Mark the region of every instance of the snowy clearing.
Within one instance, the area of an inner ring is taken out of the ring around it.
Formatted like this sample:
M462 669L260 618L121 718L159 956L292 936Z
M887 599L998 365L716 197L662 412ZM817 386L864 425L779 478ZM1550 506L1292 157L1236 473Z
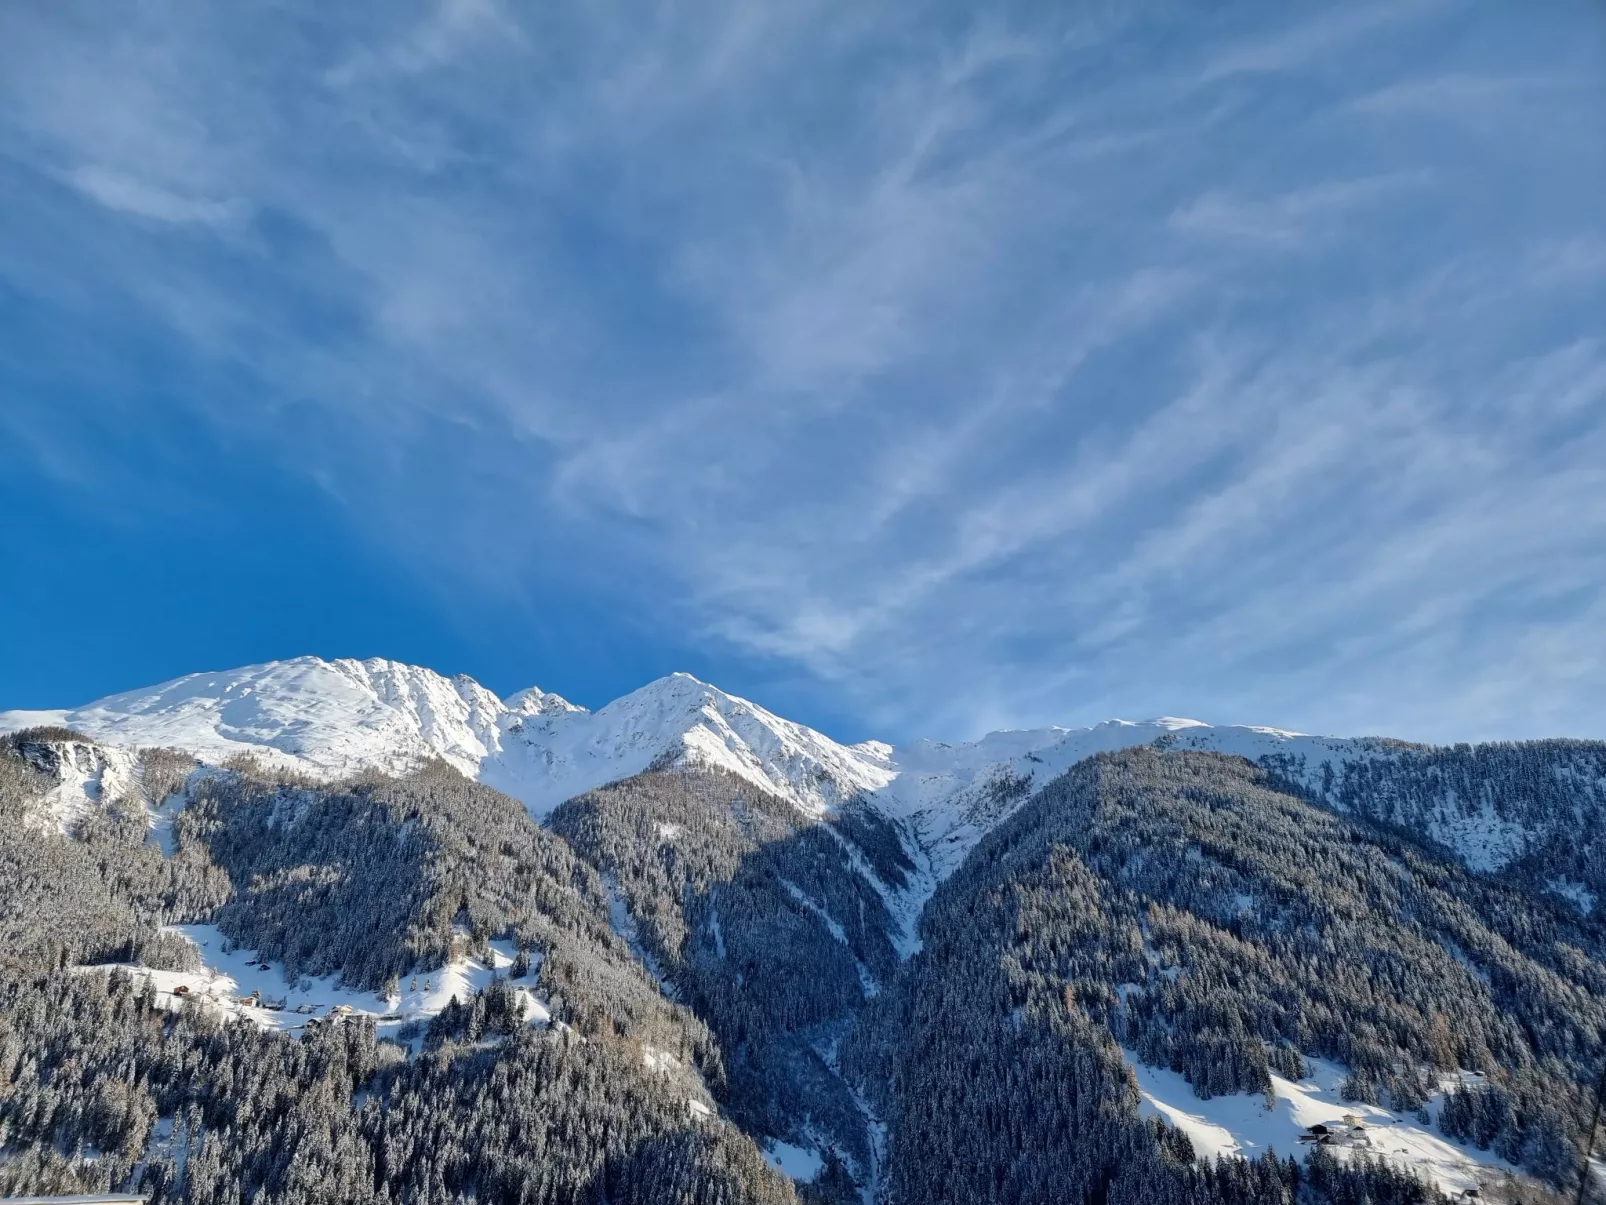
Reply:
M1240 1094L1200 1100L1181 1074L1140 1064L1132 1051L1124 1051L1141 1095L1140 1114L1161 1116L1189 1137L1199 1158L1212 1159L1219 1155L1255 1158L1273 1148L1282 1156L1301 1152L1300 1136L1318 1122L1342 1133L1329 1149L1342 1158L1357 1152L1394 1163L1429 1179L1451 1197L1518 1173L1518 1169L1489 1152L1465 1147L1448 1139L1410 1114L1398 1114L1382 1107L1342 1101L1338 1090L1348 1073L1338 1064L1307 1058L1309 1076L1297 1083L1272 1074L1275 1103L1269 1110L1262 1096ZM1352 1133L1343 1120L1352 1115L1362 1128ZM1430 1100L1429 1107L1435 1117L1443 1093Z
M776 1140L772 1140L765 1144L764 1151L767 1162L793 1180L802 1181L813 1181L823 1168L823 1159L816 1150L796 1146Z
M1592 915L1597 902L1595 894L1587 889L1584 884L1564 878L1552 878L1547 883L1548 889L1568 900L1584 915Z
M511 942L492 942L492 965L464 958L432 971L418 973L403 980L400 997L384 1000L375 994L340 987L336 976L303 979L294 984L286 979L281 965L263 962L253 951L242 949L225 952L225 938L214 925L170 926L166 931L180 934L197 947L204 968L195 972L173 972L123 964L104 964L78 968L82 971L122 969L153 982L161 1006L175 1009L191 998L231 1016L244 1018L264 1029L297 1031L313 1021L333 1016L365 1016L374 1018L382 1034L411 1021L427 1020L441 1012L455 996L464 1005L498 975L505 975L515 956ZM549 1024L551 1013L529 985L515 988L529 1024Z

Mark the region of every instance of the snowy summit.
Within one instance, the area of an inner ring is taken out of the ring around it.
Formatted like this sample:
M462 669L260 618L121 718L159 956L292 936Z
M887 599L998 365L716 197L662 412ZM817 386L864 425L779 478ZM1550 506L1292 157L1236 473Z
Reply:
M1116 720L1090 727L999 731L970 742L916 741L899 747L875 740L849 746L681 672L656 680L592 712L533 686L503 699L467 676L445 677L429 669L388 660L322 659L308 656L225 671L190 674L150 688L119 694L70 710L0 712L0 731L43 725L65 725L111 747L173 747L215 764L242 753L254 755L325 780L371 769L396 774L437 756L470 776L520 799L538 818L576 794L664 763L694 764L725 770L818 815L862 794L959 855L973 843L1004 783L1044 782L1085 756L1157 741L1254 757L1283 753L1319 761L1346 757L1355 742L1309 737L1272 728L1218 727L1172 716L1138 723Z

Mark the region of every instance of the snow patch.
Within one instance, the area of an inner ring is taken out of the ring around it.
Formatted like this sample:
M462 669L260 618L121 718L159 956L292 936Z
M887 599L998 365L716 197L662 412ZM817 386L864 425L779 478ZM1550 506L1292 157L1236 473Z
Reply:
M709 922L710 933L714 941L717 955L722 961L726 956L726 950L717 908L717 888L710 901Z
M918 922L925 903L934 892L937 880L928 851L918 842L906 841L900 824L899 845L914 864L914 869L906 874L905 886L901 889L892 887L881 879L856 845L828 823L825 828L843 849L853 869L879 896L897 928L887 935L900 959L906 960L921 949L923 944L918 935Z
M552 1020L551 1014L545 1003L530 989L526 987L515 988L514 995L522 1010L526 1023L535 1026L549 1026Z
M1484 801L1476 813L1440 809L1431 819L1428 826L1428 835L1436 842L1456 852L1470 870L1483 873L1496 872L1521 855L1527 847L1527 833L1520 824L1500 818L1488 801Z
M806 1182L814 1180L823 1168L823 1159L817 1150L797 1146L771 1139L764 1147L765 1158L769 1164L793 1180Z
M1597 903L1597 895L1586 888L1584 884L1563 878L1552 878L1546 883L1549 890L1571 902L1585 916L1593 914Z
M666 1051L644 1044L642 1051L642 1058L643 1066L648 1070L667 1075L679 1070L681 1066L680 1060Z
M616 880L610 876L604 876L604 885L607 896L610 925L616 934L625 940L632 953L639 959L658 984L662 992L671 999L679 999L675 987L667 978L659 965L641 941L636 921L621 893Z
M1451 1141L1408 1114L1398 1114L1379 1106L1342 1101L1339 1088L1349 1073L1339 1064L1306 1058L1310 1074L1298 1083L1272 1074L1273 1103L1269 1109L1263 1096L1239 1094L1200 1100L1181 1074L1143 1065L1132 1050L1124 1052L1140 1093L1140 1114L1160 1116L1188 1136L1198 1156L1207 1159L1223 1156L1255 1158L1274 1148L1282 1156L1299 1150L1311 1126L1322 1124L1335 1132L1330 1150L1341 1159L1360 1153L1392 1163L1430 1180L1451 1197L1482 1186L1494 1178L1518 1174L1518 1169L1489 1152L1476 1151ZM1434 1114L1444 1094L1442 1090L1428 1102ZM1358 1130L1345 1122L1347 1116L1356 1119ZM1443 1087L1454 1087L1458 1077L1451 1077Z
M427 1020L441 1012L454 997L464 1005L513 963L512 943L492 942L490 962L462 958L432 971L415 973L403 979L400 994L389 999L339 986L337 975L288 981L280 963L269 963L246 949L224 950L228 942L214 925L170 926L163 931L180 934L195 946L203 964L199 972L175 972L124 964L101 964L77 968L81 972L121 969L148 981L157 993L156 1003L175 1010L190 1000L231 1017L243 1018L267 1030L300 1031L313 1022L346 1017L372 1017L381 1035L408 1022ZM550 1012L529 987L522 987L515 992L527 1006L526 1019L535 1025L550 1022Z
M117 801L140 802L138 753L132 750L108 747L82 741L52 741L29 747L23 754L30 762L56 780L27 821L69 835L92 809Z

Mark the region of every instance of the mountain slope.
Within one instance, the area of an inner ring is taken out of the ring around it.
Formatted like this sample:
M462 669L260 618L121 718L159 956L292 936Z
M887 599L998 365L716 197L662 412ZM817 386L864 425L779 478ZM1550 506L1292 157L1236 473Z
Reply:
M633 776L656 764L682 764L727 771L815 815L888 783L895 774L878 747L848 746L679 672L649 684L591 713L577 710L550 711L508 724L500 759L482 769L481 779L525 801L537 815L593 787Z
M70 826L104 791L126 791L132 747L175 747L216 765L242 752L325 781L369 770L401 775L434 758L521 801L537 819L588 790L674 764L728 773L817 817L860 797L913 837L936 882L952 872L978 840L1056 776L1092 754L1142 746L1231 754L1270 768L1313 799L1426 833L1480 871L1552 854L1561 860L1551 887L1587 909L1606 893L1606 843L1569 848L1566 818L1582 833L1606 817L1606 758L1585 741L1521 753L1429 749L1389 739L1310 736L1269 727L1219 726L1175 718L995 732L974 741L843 744L683 673L661 678L592 712L533 687L503 700L473 680L386 660L325 660L307 657L196 675L65 711L0 713L0 731L44 724L64 725L94 737L100 747L62 751L48 808L56 823ZM1467 774L1496 776L1481 787L1468 785Z
M897 1201L1197 1200L1196 1173L1174 1160L1186 1145L1141 1123L1139 1090L1122 1064L1144 1064L1184 1076L1201 1102L1249 1093L1235 1113L1271 1117L1273 1090L1303 1080L1310 1055L1345 1066L1344 1099L1426 1117L1445 1135L1491 1153L1463 1152L1458 1177L1508 1159L1559 1185L1576 1174L1578 1126L1606 1049L1606 929L1562 904L1479 874L1388 830L1317 807L1282 788L1284 780L1232 757L1138 749L1083 760L996 828L934 895L920 923L925 946L866 1008L840 1054L889 1125L887 1178ZM1387 1160L1410 1146L1385 1130L1354 1149ZM1185 1115L1210 1107L1172 1098Z
M627 1199L632 1188L684 1181L692 1201L733 1168L732 1199L789 1199L755 1161L785 1162L810 1202L1077 1199L1208 1202L1427 1201L1434 1195L1409 1177L1320 1158L1213 1162L1215 1153L1281 1154L1309 1121L1364 1108L1448 1190L1520 1163L1556 1183L1567 1170L1584 1080L1601 1056L1606 843L1606 745L1563 741L1442 749L1169 720L995 733L974 742L844 745L682 674L651 683L592 714L533 688L502 701L475 683L393 663L300 660L181 680L66 713L9 713L3 725L46 722L111 733L114 747L61 727L0 737L5 944L0 972L55 978L14 983L23 1054L44 1066L78 1041L96 1051L76 1086L20 1075L23 1165L0 1167L0 1188L181 1176L184 1143L150 1128L152 1104L181 1132L217 1134L241 1099L227 1083L204 1085L205 1116L167 1116L166 1059L194 1060L279 1084L280 1047L174 1026L160 1051L144 1038L163 1006L112 979L91 990L70 985L72 963L194 960L162 926L203 920L289 976L338 975L349 990L393 990L495 940L526 951L517 986L462 981L463 998L410 1040L391 1027L348 1048L350 1075L282 1063L297 1093L336 1096L311 1151L342 1166L329 1183L386 1183L408 1201L496 1197L515 1176L541 1200ZM253 1128L204 1177L280 1184L284 1153ZM509 1002L533 990L554 1026L528 1031ZM508 1083L544 1128L528 1133L496 1103ZM579 1134L597 1124L644 1137L631 1151ZM72 1142L117 1155L93 1167L73 1162ZM386 1162L397 1141L422 1161L411 1172ZM47 1009L83 1009L90 1038ZM124 1097L129 1067L153 1085ZM158 748L189 747L214 769Z
M1335 810L1352 813L1422 837L1456 854L1470 869L1503 876L1562 897L1587 916L1606 898L1606 743L1559 739L1395 750L1391 756L1351 762L1301 784L1314 798Z
M1212 726L1195 720L1167 717L1141 722L1112 720L1092 727L999 731L972 742L954 743L919 741L889 750L887 758L899 773L874 798L875 805L889 815L909 822L931 853L938 878L952 872L977 841L1039 789L1078 762L1094 754L1141 746L1226 753L1258 762L1274 762L1294 781L1320 783L1352 762L1390 756L1401 743L1368 738L1316 737L1268 727Z
M0 739L0 1135L0 1192L142 1190L156 1203L245 1201L286 1205L333 1201L435 1205L471 1199L574 1205L586 1202L782 1205L797 1198L752 1141L713 1111L724 1078L702 1022L666 998L610 928L607 896L597 876L515 802L436 763L402 779L377 776L319 789L227 769L190 780L170 850L149 841L137 798L90 810L69 834L27 824L55 780L30 757L51 742ZM196 948L165 925L214 916L225 937L296 976L327 971L372 989L396 974L440 975L459 944L517 943L525 963L518 988L503 979L444 1007L423 1033L376 1027L374 1014L342 1006L272 1031L237 1017L239 1002L211 999ZM189 995L155 988L150 971L185 972ZM527 1011L532 990L544 997L533 1018Z
M858 1103L833 1066L831 1051L856 1012L897 972L909 918L900 906L921 876L896 825L860 802L812 817L726 772L684 768L651 772L581 795L555 809L549 825L606 878L644 956L720 1040L732 1090L724 1103L743 1127L811 1150L839 1152L865 1185L876 1179L874 1141Z

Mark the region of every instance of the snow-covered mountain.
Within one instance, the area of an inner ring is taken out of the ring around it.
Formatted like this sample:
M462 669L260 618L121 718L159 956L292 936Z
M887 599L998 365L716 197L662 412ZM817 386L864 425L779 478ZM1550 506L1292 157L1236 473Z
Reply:
M440 756L470 774L497 748L498 721L509 709L496 695L466 677L447 679L429 670L382 660L326 660L304 657L227 671L190 674L150 688L114 695L72 710L0 712L0 727L11 729L40 725L64 725L112 746L177 747L213 763L247 752L324 779L366 768L400 771L427 757ZM541 707L541 695L519 699L520 709ZM558 709L569 706L558 700L548 705Z
M203 971L134 969L150 983L277 1029L307 1022L237 994L250 980L298 1003L344 1006L395 1022L432 1015L452 993L488 986L495 956L459 957L456 940L507 922L498 895L490 919L461 902L462 885L496 875L513 847L595 870L588 896L580 872L552 880L554 905L591 920L600 971L574 980L614 985L627 948L641 960L628 1002L700 1001L709 1032L743 1033L749 1021L783 1035L797 1014L813 1018L742 1069L741 1100L786 1088L754 1134L770 1158L810 1179L836 1150L873 1197L901 1156L884 1138L911 1100L937 1099L941 1090L870 1096L867 1082L943 1085L976 1070L974 1050L944 1043L950 1032L1038 1040L1004 1009L1014 991L975 992L976 975L1000 974L1016 936L1060 952L1089 945L1079 921L1047 905L1017 912L1016 883L1054 883L1054 851L1083 849L1083 874L1102 880L1154 859L1168 870L1142 880L1176 923L1155 939L1124 877L1109 880L1099 907L1149 959L1109 982L1109 999L1152 990L1147 1008L1184 972L1175 944L1312 891L1300 930L1339 926L1322 948L1337 981L1367 983L1371 947L1345 937L1358 881L1373 898L1443 886L1387 850L1364 820L1430 836L1476 872L1510 871L1467 895L1441 958L1415 926L1414 907L1380 909L1375 931L1423 962L1417 989L1445 1002L1479 999L1490 1027L1521 991L1561 1013L1577 1005L1487 974L1490 949L1519 975L1531 963L1470 920L1487 901L1535 911L1524 933L1592 918L1606 890L1595 833L1606 831L1606 745L1568 741L1435 749L1172 718L994 732L974 741L843 744L682 673L650 683L592 713L534 687L502 699L473 680L394 662L307 658L186 677L70 710L0 713L0 731L43 727L33 738L0 740L23 827L0 826L12 865L27 867L35 843L42 863L11 909L70 856L81 878L138 883L156 860L149 846L101 838L136 832L141 806L162 854L203 845L209 856L176 859L161 879L186 890L191 916L208 916L222 865L231 899ZM1388 1085L1389 1110L1342 1098L1355 1067L1308 1063L1308 1074L1216 1085L1143 1060L1146 1039L1126 1049L1142 1112L1167 1118L1208 1154L1238 1155L1361 1110L1390 1135L1385 1155L1455 1191L1485 1182L1494 1163L1430 1133ZM793 803L738 808L717 781L630 781L535 831L513 806L438 777L381 788L422 805L432 793L479 803L429 813L429 856L385 865L372 881L413 883L407 891L374 894L364 876L416 821L298 791L322 819L304 828L314 852L217 765L246 753L327 781L368 768L397 773L436 757L522 801L539 818L582 791L673 764L720 768ZM354 988L376 915L392 898L459 919L402 1004L371 1005L378 975ZM1311 801L1362 819L1348 826L1272 792L1243 764L1187 764L1144 752L1042 791L1083 758L1140 745L1247 757L1311 788ZM318 964L351 983L293 975L256 943L285 931L339 958ZM1310 981L1307 967L1265 955L1239 997L1247 1010ZM342 894L239 891L286 867L314 869ZM1213 1078L1224 1062L1187 1018L1134 1013L1191 1048ZM976 844L1035 796L1008 831L1010 857L974 860L950 879ZM1168 778L1171 768L1218 785L1230 818ZM574 1022L532 983L522 998L555 1033ZM1417 1083L1443 1123L1447 1089L1472 1072ZM1185 972L1230 980L1205 940ZM1310 850L1341 873L1313 884L1303 860ZM644 1045L643 1067L656 1075L680 1065ZM989 1020L953 1025L945 1016L997 1005ZM185 750L209 765L142 752L155 745ZM436 858L481 860L435 879ZM199 826L173 826L184 808L204 810ZM700 1118L715 1115L705 1093L686 1106ZM634 1014L610 1004L619 1033ZM861 798L881 815L840 806ZM1057 1002L1065 984L1040 976ZM954 1132L987 1129L961 1117Z
M1163 717L1141 722L1112 720L1090 727L998 731L966 744L920 741L888 750L888 760L898 775L876 795L876 803L886 813L908 820L931 853L938 878L948 874L983 835L1039 788L1087 756L1148 744L1237 755L1259 763L1272 762L1291 777L1317 786L1329 766L1334 772L1354 758L1386 755L1395 744L1370 738L1318 737L1264 726L1213 726L1191 719Z
M911 827L935 853L938 874L952 867L983 833L1035 788L1090 754L1159 741L1176 746L1291 760L1311 773L1376 749L1371 742L1312 737L1271 728L1213 727L1192 720L1165 718L1138 723L1116 720L1092 727L1000 731L971 742L845 745L682 673L657 680L592 712L532 686L503 700L467 676L446 678L428 669L380 659L331 661L306 657L225 671L194 674L69 710L0 712L0 731L47 724L68 726L115 748L162 746L183 749L212 764L246 752L327 780L368 768L397 773L435 756L524 802L537 817L582 791L640 773L651 765L680 762L720 768L789 799L813 815L861 794Z
M535 687L502 699L465 675L449 679L425 668L379 659L363 661L305 657L226 671L191 674L152 688L120 694L72 710L0 712L0 731L44 725L64 725L113 747L172 746L214 763L248 753L326 780L366 769L401 772L433 756L523 801L538 816L584 790L642 772L655 763L681 761L726 769L815 813L886 784L895 775L880 746L848 747L681 673L657 680L592 713Z
M882 746L844 746L805 726L781 718L751 702L726 693L687 674L678 673L648 684L595 711L549 709L503 724L500 756L482 765L480 779L520 799L538 816L586 789L634 775L657 763L676 762L723 769L785 797L815 815L858 795L884 787L897 773L886 761Z

